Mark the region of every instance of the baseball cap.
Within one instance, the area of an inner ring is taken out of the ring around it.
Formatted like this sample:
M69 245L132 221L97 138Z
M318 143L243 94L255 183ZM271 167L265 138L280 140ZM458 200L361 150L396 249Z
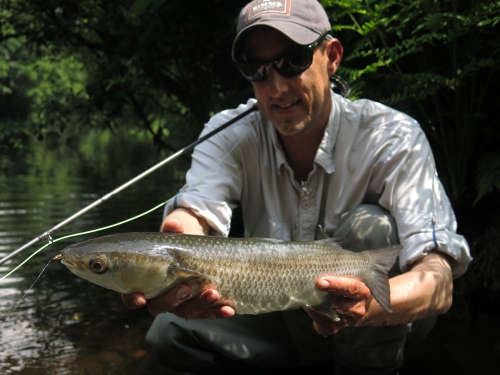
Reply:
M269 26L279 31L299 45L306 45L315 41L318 37L331 29L331 26L327 15L325 11L317 0L254 0L245 6L240 13L237 28L237 35L233 43L232 52L232 58L236 61L243 35L250 29L257 26Z

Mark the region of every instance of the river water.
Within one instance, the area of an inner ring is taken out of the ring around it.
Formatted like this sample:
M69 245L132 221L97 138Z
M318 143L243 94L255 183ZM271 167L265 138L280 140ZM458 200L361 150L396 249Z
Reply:
M176 372L163 369L148 351L144 341L144 335L153 318L145 309L132 311L125 308L118 294L80 279L68 271L60 262L51 261L37 282L30 288L49 261L65 246L90 238L113 233L135 231L157 231L163 214L161 208L140 219L99 233L81 235L54 243L0 283L0 374L40 375L45 374L97 375L176 374ZM117 137L104 145L96 140L77 150L60 147L49 150L42 144L36 144L29 154L19 157L0 155L0 257L3 257L161 160L150 143ZM182 186L183 174L175 170L185 170L187 163L181 160L167 166L122 192L54 234L53 239L102 227L125 220L157 205L171 197ZM0 267L0 278L11 270L48 241L43 241Z

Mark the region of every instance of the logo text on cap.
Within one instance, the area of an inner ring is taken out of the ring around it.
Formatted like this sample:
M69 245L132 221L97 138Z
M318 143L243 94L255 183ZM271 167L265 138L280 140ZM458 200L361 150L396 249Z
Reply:
M247 16L246 23L250 22L252 19L268 13L280 14L286 16L290 16L290 6L291 0L256 0L248 5L247 12Z

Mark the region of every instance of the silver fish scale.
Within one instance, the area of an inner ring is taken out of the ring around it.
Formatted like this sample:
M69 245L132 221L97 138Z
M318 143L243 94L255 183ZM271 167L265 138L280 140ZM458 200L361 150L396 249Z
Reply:
M359 276L368 265L368 261L363 256L324 244L311 243L289 244L283 242L259 245L253 241L244 241L222 238L214 243L206 243L203 238L196 237L183 243L193 251L177 251L174 257L179 266L207 276L216 285L222 297L232 302L237 313L258 313L302 306L312 306L320 303L326 298L326 294L317 291L314 286L319 275L332 274L331 270L337 270L336 275Z

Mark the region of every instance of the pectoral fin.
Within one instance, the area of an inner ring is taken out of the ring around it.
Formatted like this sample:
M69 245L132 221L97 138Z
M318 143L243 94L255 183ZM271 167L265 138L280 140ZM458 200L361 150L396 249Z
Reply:
M318 305L310 307L309 308L325 316L335 322L341 321L340 320L340 319L336 312L334 311L332 307L335 301L335 297L331 295L329 295L326 300L322 303Z
M183 268L173 266L169 268L169 272L175 276L182 278L201 278L205 279L212 280L213 278L205 274L195 271Z

